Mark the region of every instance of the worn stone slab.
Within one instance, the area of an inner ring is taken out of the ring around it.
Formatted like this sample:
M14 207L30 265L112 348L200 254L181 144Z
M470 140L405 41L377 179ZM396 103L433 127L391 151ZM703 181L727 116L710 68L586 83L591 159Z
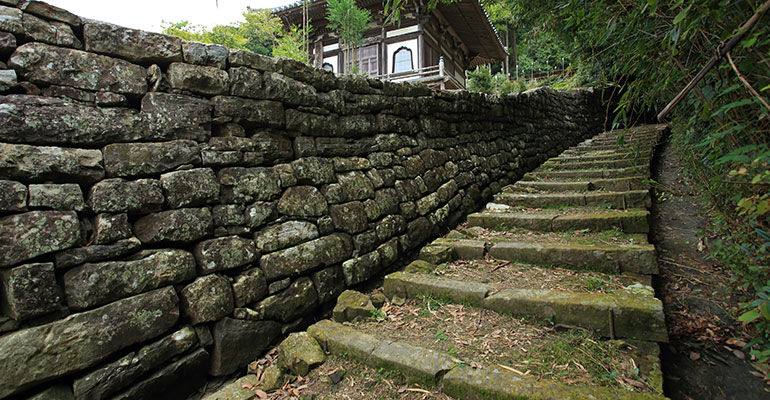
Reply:
M258 250L265 252L270 252L282 249L315 239L319 237L319 231L315 224L305 221L289 221L284 223L271 226L257 232L254 237Z
M56 281L53 263L36 263L18 266L13 268L0 270L0 309L8 316L18 321L24 320L59 310L61 306L62 295L61 290Z
M551 214L509 213L493 212L483 212L468 215L467 220L468 226L479 226L487 229L500 230L504 230L512 228L520 228L538 231L552 231L552 221L559 215L555 213Z
M614 212L610 211L606 212L577 214L570 214L560 215L554 218L552 222L551 230L556 231L565 231L587 229L594 231L603 231L615 229L619 229L628 234L637 233L648 233L650 230L648 220L650 216L649 211L640 209Z
M57 211L34 211L26 213L11 215L0 219L0 267L6 267L45 254L69 248L77 244L80 238L80 225L77 215L74 211L65 212Z
M538 208L543 208L561 206L601 206L608 205L613 208L617 209L632 208L646 208L651 206L650 194L648 190L641 190L639 191L613 192L608 192L570 193L572 192L556 193L539 193L535 194L513 193L501 193L495 196L495 202L512 206Z
M124 108L103 108L88 106L57 98L27 95L0 96L0 140L8 142L31 144L98 145L114 142L141 140L147 138L137 111Z
M77 149L57 147L29 146L29 145L0 143L0 175L7 179L17 180L34 183L47 181L60 182L73 182L90 184L102 179L105 173L102 164L102 152L98 150Z
M161 175L160 180L166 199L167 204L173 208L201 206L219 201L220 189L218 180L213 170L209 168L197 168L195 169L169 172Z
M90 311L76 314L55 322L10 333L0 338L0 349L4 362L0 364L0 397L6 397L47 381L82 370L97 364L120 350L156 337L174 326L179 317L178 299L173 288L167 287L129 298L120 300Z
M259 383L255 374L248 374L226 385L211 394L206 396L206 400L252 400L256 398L256 395L253 389L248 389L258 386Z
M482 240L462 239L452 239L440 238L431 243L440 246L446 246L452 248L456 256L461 259L483 259L486 251L486 242Z
M62 22L54 21L50 22L35 16L29 13L25 13L22 17L22 23L24 30L24 36L37 42L41 42L64 47L69 47L78 49L82 49L83 45L73 32L70 26Z
M386 276L383 283L383 289L385 294L389 297L398 296L404 298L416 298L420 296L429 295L444 299L448 299L456 303L462 303L474 305L481 305L484 299L490 291L491 287L481 283L460 281L423 274L418 274L403 272L396 272Z
M594 192L585 194L585 201L587 206L600 206L609 205L613 208L617 209L638 208L650 208L652 204L649 190L631 190L633 191L603 193L599 192Z
M235 304L236 307L243 307L256 301L263 299L268 294L267 284L263 272L258 268L252 268L237 276L234 280L232 285Z
M146 72L142 67L123 60L78 50L63 48L46 44L32 42L18 47L9 60L7 64L18 72L21 77L35 84L68 86L92 91L107 90L116 93L134 96L141 96L147 91Z
M109 144L103 148L105 170L110 177L127 177L145 175L152 175L165 172L186 164L199 165L201 161L200 151L196 142L189 140L175 140L167 142L141 143L119 143Z
M209 96L219 95L229 93L230 82L230 78L227 72L217 67L190 64L175 62L170 65L167 73L170 85L174 89L183 90L202 95Z
M22 21L23 13L19 9L11 7L0 6L0 30L6 31L11 33L20 34L24 34L24 29Z
M537 318L550 319L555 323L582 327L597 331L603 336L608 337L613 333L617 337L651 341L668 342L668 337L661 301L655 298L652 288L637 285L636 291L608 293L584 293L536 289L505 289L486 298L483 302L483 307L501 313L532 316Z
M111 24L101 23L89 23L84 26L83 33L87 51L123 58L132 62L147 65L155 63L166 63L182 60L182 40L176 37L145 31L127 28Z
M142 251L124 260L81 265L66 272L63 279L67 302L70 308L78 310L95 306L160 287L181 282L195 277L195 261L191 253L183 250L172 249Z
M57 269L68 268L79 264L96 262L108 259L119 257L133 253L141 248L141 242L137 239L133 237L113 242L109 244L91 244L85 247L78 247L69 249L56 253L55 258Z
M615 273L626 272L653 275L659 273L654 245L620 245L616 246L598 245L519 242L501 242L493 245L489 251L491 257L502 260L544 265L556 265L568 268L581 268L608 273Z
M183 208L150 214L139 219L134 225L134 231L137 237L144 243L179 242L190 241L198 239L211 234L213 230L213 220L209 208Z
M183 61L190 64L215 66L221 69L225 69L228 55L228 48L222 45L187 41L183 41L182 45Z
M419 259L434 264L450 263L458 258L452 247L448 246L431 244L421 248L419 255Z
M352 241L348 235L338 233L312 240L290 248L263 255L260 261L261 268L265 271L266 277L269 281L290 276L296 276L322 265L329 266L347 259L352 254Z
M181 329L155 342L144 346L138 350L129 353L115 361L99 367L74 380L72 387L77 399L84 399L93 400L106 398L131 384L143 375L174 357L188 350L199 342L195 331L192 327L186 326Z
M244 203L256 201L267 201L276 199L281 193L280 179L273 169L258 167L251 168L239 167L233 167L229 168L223 168L219 171L218 176L220 184L224 186L220 189L222 198L239 203Z
M209 371L210 375L221 376L229 374L245 366L258 358L261 354L281 333L280 323L272 321L254 321L238 320L230 318L225 318L215 324L213 329L214 343Z
M302 277L290 284L288 288L282 291L268 297L258 303L255 308L256 312L265 319L273 320L277 320L285 323L290 322L305 315L316 307L318 303L318 295L310 278Z
M373 336L359 332L352 328L329 320L322 320L308 327L307 331L310 336L314 337L327 352L338 355L344 354L353 359L365 363L376 347L380 345L381 341Z
M97 215L94 219L94 234L93 243L99 245L108 244L122 239L126 239L132 236L133 232L131 226L128 222L128 217L126 213L114 214L103 213Z
M510 371L497 367L471 368L458 366L454 368L445 375L442 380L444 392L456 398L475 400L497 399L502 400L516 400L520 399L543 400L559 399L570 400L600 399L605 400L664 400L663 396L653 394L639 393L601 386L573 385L566 385L546 380L540 381L531 377L523 377Z
M47 19L62 22L74 26L79 26L82 22L80 17L62 8L39 1L24 1L20 8L26 13L28 13Z
M215 274L211 274L196 279L191 283L187 285L179 291L181 307L184 316L194 325L206 322L210 322L218 320L232 313L234 306L232 289L229 280L222 276Z
M650 170L649 166L638 166L636 167L610 169L571 170L559 171L541 171L526 173L522 179L528 181L535 181L543 179L576 178L616 178L636 176L650 176Z
M376 309L372 303L368 295L352 290L346 290L339 295L336 304L332 312L333 320L340 323L348 321L352 321L369 318Z
M364 282L372 277L381 270L382 264L379 252L373 250L372 252L344 261L342 265L343 274L346 286L352 286Z
M593 190L594 188L590 182L571 181L567 182L554 182L520 181L513 185L504 187L501 191L505 193L527 192L546 191L554 192L571 191L584 191Z
M445 373L449 371L456 365L455 358L448 354L437 351L416 346L403 342L393 341L395 342L382 342L372 353L365 362L369 366L376 368L394 369L404 374L410 380L428 383L437 383Z
M214 105L214 117L223 122L232 122L241 124L247 127L283 127L285 120L283 105L279 102L267 100L254 100L231 96L216 96L212 98Z

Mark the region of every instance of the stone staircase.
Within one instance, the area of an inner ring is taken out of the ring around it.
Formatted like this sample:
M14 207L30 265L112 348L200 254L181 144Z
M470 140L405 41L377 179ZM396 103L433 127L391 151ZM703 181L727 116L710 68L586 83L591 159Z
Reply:
M368 296L348 291L341 296L332 320L322 320L306 330L331 358L340 356L376 369L397 371L406 380L444 396L459 399L663 399L658 342L668 342L662 304L651 286L658 269L654 246L648 243L650 195L650 160L656 144L667 127L661 124L602 133L553 158L515 184L505 187L483 211L468 216L466 223L422 248L419 258L403 270L386 276L381 291L386 298L372 304ZM334 398L334 384L330 384L317 398Z

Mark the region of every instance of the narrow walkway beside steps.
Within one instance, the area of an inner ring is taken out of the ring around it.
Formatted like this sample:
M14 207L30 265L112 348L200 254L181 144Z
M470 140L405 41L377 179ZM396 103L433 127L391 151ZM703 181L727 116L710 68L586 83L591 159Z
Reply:
M258 370L210 398L248 398L261 390L293 388L299 394L327 398L402 398L406 390L457 399L663 399L658 343L668 341L662 304L652 288L652 276L659 274L654 246L648 243L650 195L650 160L666 125L652 125L602 133L553 158L515 184L505 187L483 211L469 216L466 223L422 248L418 259L401 271L385 276L383 287L368 295L347 291L340 296L332 320L319 321L302 334L292 334L266 362L262 360ZM345 370L353 362L391 373L411 385L387 391L389 386L364 388L345 383ZM282 384L275 385L274 375L283 376ZM309 374L297 383L292 376ZM324 352L306 350L320 345Z

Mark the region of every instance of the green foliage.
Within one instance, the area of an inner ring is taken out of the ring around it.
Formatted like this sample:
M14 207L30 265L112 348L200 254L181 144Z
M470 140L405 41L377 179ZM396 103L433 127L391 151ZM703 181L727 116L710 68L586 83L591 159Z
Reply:
M503 73L491 74L489 66L480 66L473 70L467 72L467 86L468 90L478 92L490 94L497 94L499 95L513 93L519 93L527 89L526 85L521 81L509 80Z
M220 44L230 48L249 50L263 55L287 57L307 63L308 61L306 36L310 27L303 28L295 25L285 30L282 23L269 9L249 9L242 13L244 21L229 25L217 25L208 30L201 26L191 24L187 21L173 23L164 21L163 26L163 33L187 40L208 43Z
M345 67L345 73L355 73L353 50L362 44L364 39L363 35L367 29L371 21L371 14L369 10L358 8L355 3L355 0L327 0L327 19L329 22L329 28L336 32L339 36L344 53Z

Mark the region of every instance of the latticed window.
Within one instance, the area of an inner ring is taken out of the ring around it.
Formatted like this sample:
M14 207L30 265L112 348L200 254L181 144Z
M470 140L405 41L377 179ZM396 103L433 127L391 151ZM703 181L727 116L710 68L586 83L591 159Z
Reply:
M330 63L324 63L322 67L325 70L329 71L334 72L334 68L332 64Z
M411 49L405 47L401 47L394 53L393 68L393 73L405 72L413 70L413 66L412 53Z
M379 74L378 45L373 45L371 46L363 47L359 49L359 58L358 62L359 68L359 73L363 75L367 75L372 76Z

